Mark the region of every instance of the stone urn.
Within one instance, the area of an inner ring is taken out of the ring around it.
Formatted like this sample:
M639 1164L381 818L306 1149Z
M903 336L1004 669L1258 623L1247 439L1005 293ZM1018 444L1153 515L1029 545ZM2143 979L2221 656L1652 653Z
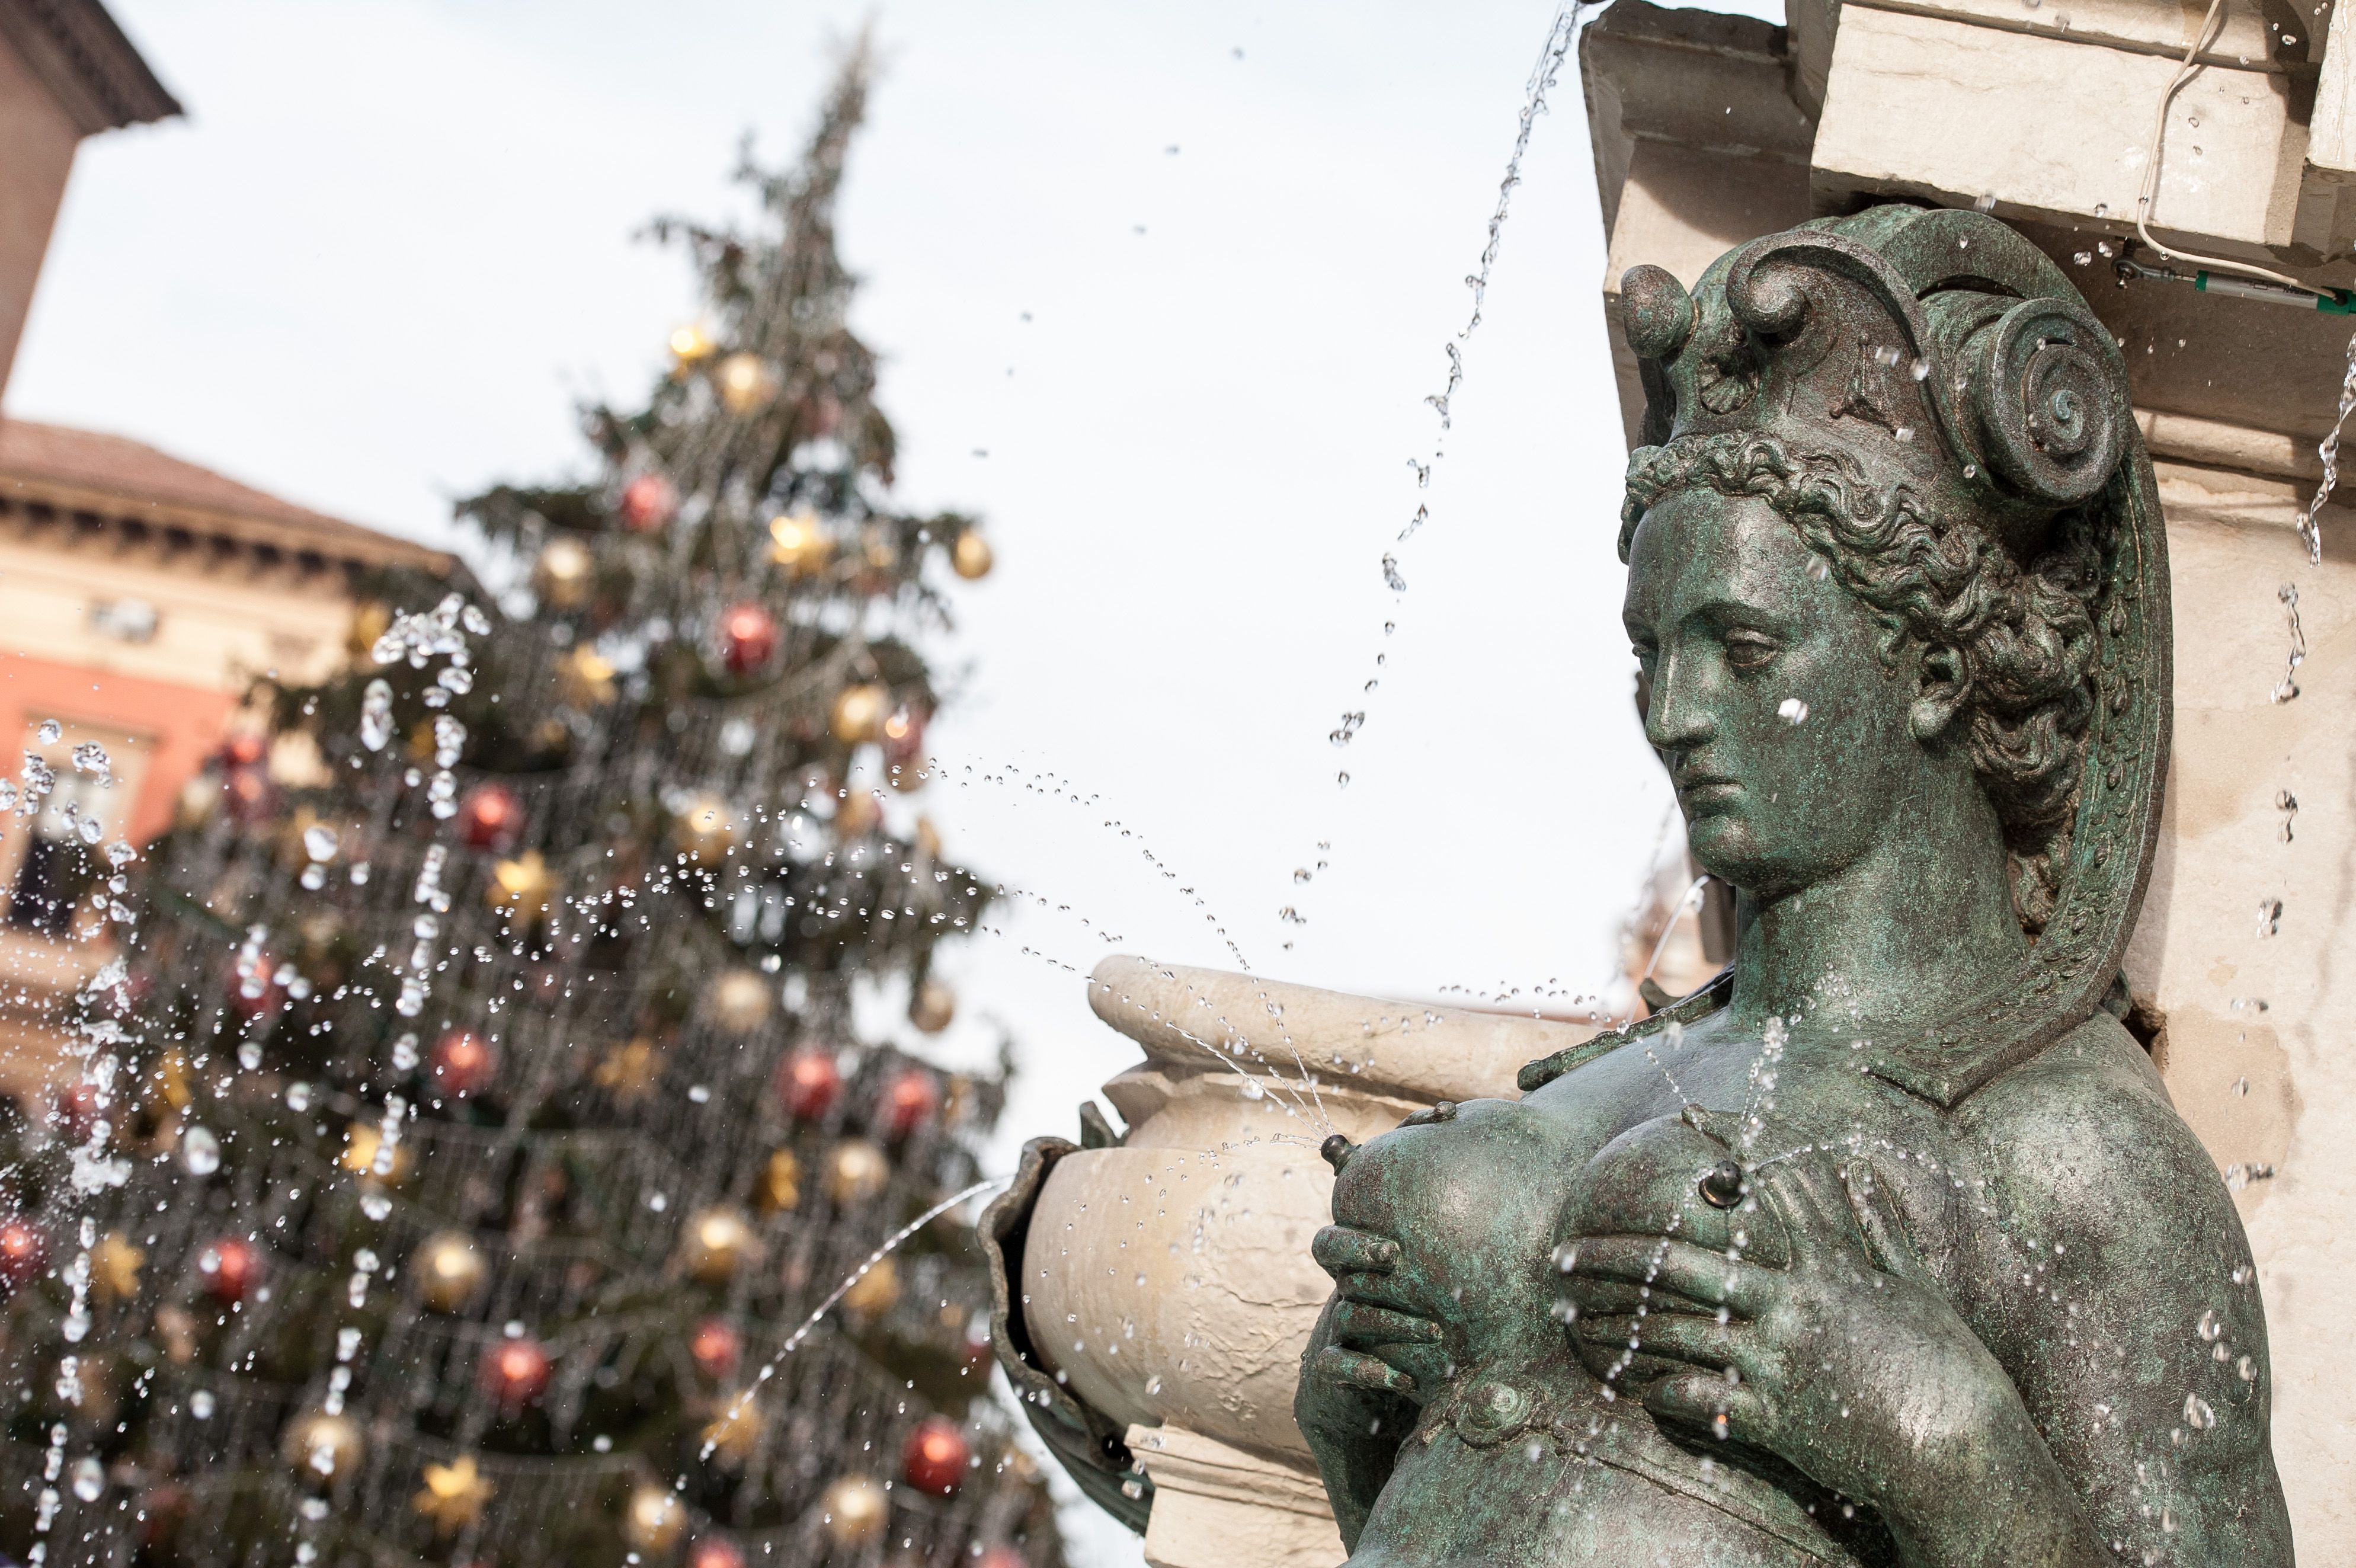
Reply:
M1328 1221L1333 1174L1319 1147L1333 1133L1359 1143L1436 1101L1513 1096L1519 1066L1589 1037L1593 1026L1361 997L1119 956L1099 964L1087 983L1095 1014L1143 1048L1145 1059L1106 1083L1103 1093L1128 1124L1119 1136L1087 1107L1081 1144L1034 1140L1016 1184L984 1219L1001 1281L998 1350L1034 1423L1090 1495L1144 1532L1147 1560L1162 1568L1332 1568L1346 1556L1291 1405L1301 1356L1331 1283L1310 1255L1311 1237Z

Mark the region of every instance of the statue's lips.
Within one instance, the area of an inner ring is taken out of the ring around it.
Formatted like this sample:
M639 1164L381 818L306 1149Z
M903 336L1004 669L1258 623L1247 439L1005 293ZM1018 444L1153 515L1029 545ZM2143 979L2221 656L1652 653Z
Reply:
M1738 780L1723 776L1687 773L1676 778L1676 788L1679 800L1689 808L1730 804L1743 788Z

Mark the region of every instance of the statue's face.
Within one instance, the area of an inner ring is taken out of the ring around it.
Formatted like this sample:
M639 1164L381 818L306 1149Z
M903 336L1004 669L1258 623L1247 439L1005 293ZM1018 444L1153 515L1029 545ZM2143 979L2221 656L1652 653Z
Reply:
M1910 671L1885 668L1880 624L1764 500L1696 488L1667 493L1646 511L1632 540L1623 621L1650 683L1645 735L1667 763L1686 820L1693 857L1712 875L1757 895L1777 897L1824 879L1858 862L1900 815L1889 804L1917 797L1934 761L1910 727Z

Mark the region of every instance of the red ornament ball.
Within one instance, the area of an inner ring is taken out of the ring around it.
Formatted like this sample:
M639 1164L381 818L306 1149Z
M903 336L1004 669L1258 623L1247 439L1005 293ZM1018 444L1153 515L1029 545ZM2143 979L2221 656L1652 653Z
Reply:
M457 821L463 839L473 848L503 852L513 845L523 825L523 805L515 791L502 783L482 783L463 798Z
M0 1287L12 1292L38 1275L47 1262L48 1243L45 1232L34 1223L18 1216L0 1222Z
M483 1361L482 1380L485 1389L501 1406L510 1409L519 1408L539 1398L550 1382L552 1362L547 1351L537 1342L526 1337L502 1340Z
M910 1068L894 1076L884 1091L881 1120L891 1137L905 1137L932 1118L940 1107L940 1091L933 1076L920 1069Z
M958 1424L937 1415L923 1422L910 1434L903 1451L903 1474L909 1486L944 1498L957 1491L973 1458L971 1446Z
M626 525L636 532L654 532L665 527L676 512L679 499L676 488L664 475L648 473L634 478L624 487L620 500L620 512Z
M243 1301L260 1280L262 1263L258 1247L240 1238L225 1238L206 1248L198 1256L198 1269L207 1293L224 1305Z
M788 1055L778 1072L778 1093L787 1112L798 1121L819 1121L834 1107L842 1090L842 1078L830 1053L806 1047Z
M723 613L720 625L723 660L730 673L746 675L766 664L777 650L779 638L776 621L758 602L744 601L731 607Z
M489 1084L496 1072L498 1059L496 1047L470 1031L454 1029L444 1034L432 1050L429 1066L434 1083L444 1092L457 1098L477 1094Z
M746 1568L747 1560L743 1551L732 1541L719 1538L706 1538L696 1542L688 1554L687 1568Z
M52 1124L70 1142L80 1144L88 1139L100 1116L97 1088L89 1084L77 1084L58 1090L53 1098Z
M974 1568L1031 1568L1028 1560L1009 1546L1001 1545L991 1548L975 1560Z
M714 1316L705 1319L698 1325L690 1338L689 1348L691 1358L705 1375L716 1380L725 1379L735 1369L741 1359L743 1346L741 1334L725 1319Z

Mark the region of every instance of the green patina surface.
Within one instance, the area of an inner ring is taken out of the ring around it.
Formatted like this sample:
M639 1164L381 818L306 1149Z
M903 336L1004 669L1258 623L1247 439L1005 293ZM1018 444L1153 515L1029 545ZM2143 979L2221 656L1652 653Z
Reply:
M1648 1021L1524 1070L1524 1099L1440 1106L1361 1146L1333 1140L1335 1220L1315 1248L1338 1284L1307 1354L1297 1403L1356 1565L2289 1563L2289 1534L2271 1454L2265 1321L2245 1240L2226 1191L2126 1026L2119 968L2156 836L2169 723L2168 588L2162 525L2114 343L2045 256L1983 215L1887 207L1762 239L1720 260L1690 294L1656 268L1632 273L1623 297L1651 406L1621 529L1627 630L1647 677L1646 732L1675 779L1696 860L1738 893L1738 958L1712 988Z

